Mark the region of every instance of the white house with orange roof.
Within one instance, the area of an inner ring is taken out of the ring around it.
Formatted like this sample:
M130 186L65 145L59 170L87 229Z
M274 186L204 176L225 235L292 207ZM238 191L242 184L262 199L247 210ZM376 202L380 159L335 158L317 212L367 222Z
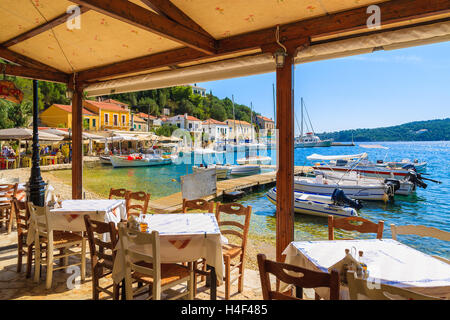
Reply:
M169 123L175 125L180 129L184 129L192 133L200 133L203 131L202 128L202 121L199 119L195 117L191 116L186 113L186 114L182 115L178 115L168 118L166 123Z
M254 130L251 124L245 121L229 119L228 120L227 118L226 123L228 125L229 131L229 135L230 139L245 140L251 140L255 136L254 132L251 132Z
M203 131L207 136L209 140L214 141L223 141L228 140L228 134L229 130L228 125L224 122L219 121L214 119L209 119L207 120L206 120L202 123Z

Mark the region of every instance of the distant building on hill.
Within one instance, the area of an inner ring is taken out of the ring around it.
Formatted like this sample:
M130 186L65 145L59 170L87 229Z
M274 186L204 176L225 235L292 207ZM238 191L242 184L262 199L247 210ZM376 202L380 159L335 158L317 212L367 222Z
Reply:
M228 135L229 129L227 123L223 122L213 119L208 119L202 123L203 133L207 134L208 140L215 141L215 142L228 140Z
M195 94L199 95L203 97L206 97L206 89L201 87L199 87L195 84L196 85L190 85L192 88L193 94Z

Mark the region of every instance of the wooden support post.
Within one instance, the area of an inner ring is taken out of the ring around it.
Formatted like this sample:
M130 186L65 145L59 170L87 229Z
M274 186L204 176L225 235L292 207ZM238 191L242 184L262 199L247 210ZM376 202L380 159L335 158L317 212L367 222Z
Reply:
M281 254L293 239L294 233L294 227L293 223L294 217L294 128L293 87L293 58L296 51L288 47L287 54L284 65L281 67L277 66L276 73L276 95L277 107L276 114L277 134L278 140L277 144L278 148L277 153L277 193L276 230L276 257L277 261L284 261Z
M72 199L82 199L83 166L82 139L82 109L83 93L83 89L80 85L75 85L73 90L72 107Z

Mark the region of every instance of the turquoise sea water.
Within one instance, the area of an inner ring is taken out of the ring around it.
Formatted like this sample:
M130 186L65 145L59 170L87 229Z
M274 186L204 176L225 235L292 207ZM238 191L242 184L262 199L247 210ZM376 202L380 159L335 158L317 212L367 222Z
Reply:
M328 155L353 154L367 152L370 160L375 161L379 159L386 160L417 159L428 162L426 172L430 178L442 181L442 185L426 181L429 186L425 189L418 188L417 193L409 196L396 196L394 203L372 202L363 202L364 207L359 212L360 216L374 221L385 220L384 237L391 238L390 226L391 222L398 225L415 224L435 227L450 232L450 142L378 142L376 143L359 143L354 147L339 147L295 149L295 165L311 165L305 157L313 153ZM111 187L124 187L133 190L144 190L151 193L153 199L169 195L180 191L180 176L192 172L192 164L185 163L158 167L136 168L113 168L105 166L85 169L84 183L87 188L106 195ZM251 205L253 209L250 232L250 236L259 237L272 243L275 238L275 206L268 201L265 196L266 190L262 190L247 195L239 201L246 205ZM318 217L295 214L295 240L322 240L328 238L327 219ZM429 238L423 238L412 236L399 236L399 240L421 251L450 258L450 243ZM206 156L199 160L204 163L221 162L225 159L227 163L235 163L236 159L244 157L244 152L231 152L218 157ZM360 147L359 144L380 144L390 149L368 149ZM276 153L273 149L266 154L272 157L274 165L276 161ZM362 235L352 233L351 237L368 238L374 235ZM191 163L195 160L191 154L182 160L191 159Z

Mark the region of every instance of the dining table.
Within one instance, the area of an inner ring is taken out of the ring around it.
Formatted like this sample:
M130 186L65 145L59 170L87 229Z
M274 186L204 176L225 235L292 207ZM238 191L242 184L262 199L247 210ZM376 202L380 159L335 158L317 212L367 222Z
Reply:
M355 254L362 250L362 261L367 265L368 275L367 281L374 285L379 283L404 288L419 293L445 299L450 299L450 264L429 255L393 239L357 239L353 240L294 241L287 246L283 252L286 257L285 263L294 265L314 271L329 272L329 268L333 266L346 255L347 248L356 260L361 259ZM340 290L340 300L349 300L348 286L341 283ZM322 298L329 299L329 288L316 288L315 292ZM282 290L290 289L288 285L282 284Z
M123 220L127 219L126 205L125 200L117 199L103 199L93 200L81 199L79 200L65 200L61 201L61 205L55 205L55 207L50 209L50 218L53 229L61 231L84 232L86 229L83 215L89 215L92 220L107 222L113 222L116 224ZM34 224L30 224L27 239L27 244L29 245L33 243L35 233Z
M158 231L160 238L160 254L161 263L173 263L194 262L200 259L205 259L209 270L210 296L211 300L216 300L217 295L217 281L220 285L223 281L224 271L224 265L222 249L222 244L227 244L227 239L221 235L219 227L214 213L196 213L192 214L184 213L180 214L175 213L171 214L142 214L135 219L139 223L146 223L148 227L147 232ZM120 242L116 246L117 251L112 276L115 283L120 283L125 277L125 269L123 252ZM151 256L152 252L152 248L151 244L144 244L139 246L138 250Z

